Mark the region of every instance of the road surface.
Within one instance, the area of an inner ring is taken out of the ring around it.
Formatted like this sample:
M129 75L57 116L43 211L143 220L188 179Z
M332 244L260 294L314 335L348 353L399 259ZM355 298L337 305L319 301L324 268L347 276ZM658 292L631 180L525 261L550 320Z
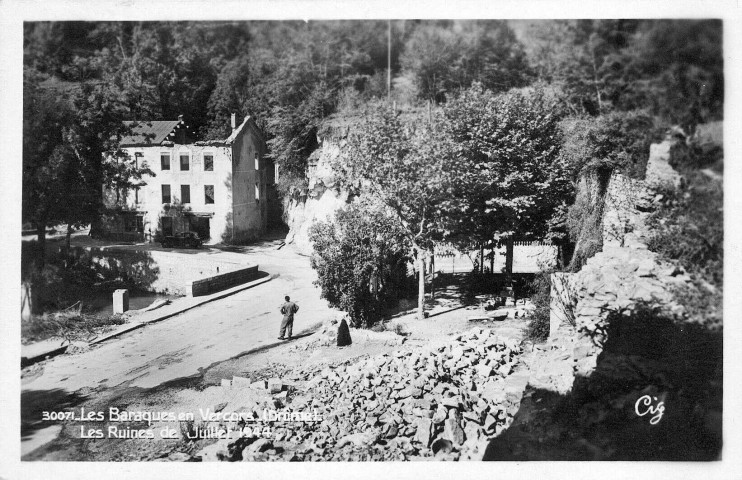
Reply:
M45 399L44 391L49 391L49 408L55 407L54 400L84 388L101 390L116 387L151 388L176 379L197 375L211 365L257 349L281 343L277 338L281 319L279 308L287 294L301 307L294 321L294 336L337 314L320 297L320 291L311 283L316 277L309 264L309 259L297 254L289 246L279 250L273 248L253 249L244 255L247 261L259 264L260 270L280 275L271 281L185 312L177 316L148 326L103 343L86 352L56 357L43 364L43 371L39 376L30 375L22 381L22 396ZM25 438L24 442L38 443L39 439ZM21 419L28 422L36 419Z

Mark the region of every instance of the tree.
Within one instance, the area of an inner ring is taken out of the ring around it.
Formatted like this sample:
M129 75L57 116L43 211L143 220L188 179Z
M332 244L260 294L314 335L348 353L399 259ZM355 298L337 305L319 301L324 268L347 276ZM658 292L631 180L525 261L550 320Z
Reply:
M721 119L724 93L722 43L722 25L720 20L546 20L529 22L523 38L530 62L540 79L562 85L573 114L595 116L617 110L626 111L648 108L652 114L657 115L669 122L692 129L698 122Z
M459 166L452 146L441 133L438 122L427 123L403 123L398 114L387 106L380 105L368 114L357 132L350 136L350 158L334 163L333 168L340 173L341 184L352 191L366 191L388 209L404 234L410 248L409 255L417 261L419 279L418 294L418 319L424 319L424 300L425 258L432 249L434 240L440 236L445 211L455 208L459 201L454 195L454 184L459 174Z
M644 111L614 112L596 117L565 119L561 125L563 143L560 155L569 166L572 178L577 180L578 176L596 181L598 187L589 196L584 188L579 192L573 204L569 207L566 223L571 238L575 245L574 253L569 268L577 269L601 248L603 240L603 198L608 182L613 171L621 171L625 174L634 178L644 178L651 144L657 131L653 128L652 118Z
M125 111L119 101L119 93L105 85L84 83L66 93L43 84L43 76L27 68L24 73L23 192L23 220L36 223L39 250L37 268L43 268L45 261L45 233L48 225L64 222L70 231L72 226L94 221L101 212L103 187L130 182L131 178L142 178L138 169L123 168L120 163L123 153L119 148L120 139L128 130L123 121Z
M331 306L347 311L354 325L369 327L378 319L384 307L405 289L408 245L397 223L381 208L366 201L362 203L353 203L345 209L336 212L334 221L315 223L309 231L314 250L310 263L319 275L315 283L322 288L322 295Z
M562 20L548 21L533 21L529 27L526 40L532 62L541 79L561 84L574 114L596 115L610 111L614 106L618 86L615 81L616 71L616 57L627 48L638 25L637 20Z
M508 274L512 266L512 242L515 238L534 239L550 238L559 240L565 234L557 227L564 216L572 194L571 176L568 162L559 155L561 140L559 122L566 112L555 94L540 87L512 91L497 95L476 84L455 99L447 103L444 109L445 136L449 137L460 153L461 165L453 194L464 203L463 211L448 210L454 214L445 219L448 236L464 248L471 246L472 238L481 245L489 243L496 237L508 245Z
M525 85L528 81L529 71L524 52L515 35L505 21L467 21L465 22L445 22L425 23L417 27L407 42L401 60L404 70L412 75L415 79L420 97L438 103L456 94L458 90L467 88L474 82L480 82L488 89L498 92Z
M23 182L22 213L23 221L34 223L38 234L38 256L37 268L43 268L45 256L45 237L47 224L60 218L58 199L63 191L63 182L58 180L66 174L69 157L60 146L62 142L62 125L68 117L67 104L56 95L50 92L40 91L24 77L24 125L23 148Z
M654 22L646 21L642 23L633 41L633 51L640 54L625 56L622 71L627 71L623 82L635 87L627 90L631 95L623 95L621 107L624 111L649 107L651 112L665 119L672 124L679 124L690 131L700 122L723 119L724 91L724 63L722 47L722 20L660 20Z

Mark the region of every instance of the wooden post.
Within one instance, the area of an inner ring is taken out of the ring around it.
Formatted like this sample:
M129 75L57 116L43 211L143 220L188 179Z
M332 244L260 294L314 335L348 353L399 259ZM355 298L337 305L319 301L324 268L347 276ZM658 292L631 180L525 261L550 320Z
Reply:
M418 273L419 280L418 289L418 320L424 320L424 298L425 276L425 261L423 251L419 249L418 253L419 257L418 260L419 264Z
M480 259L479 266L479 271L480 275L484 275L484 243L482 242L481 241L479 245L480 249L479 255Z
M388 20L388 48L387 83L387 89L388 99L390 99L391 91L391 20Z
M431 275L432 273L431 282L431 299L435 301L435 291L434 287L435 275L435 250L433 249L430 262L431 266Z
M506 241L506 267L507 281L510 282L512 278L513 268L514 246L514 241L512 237L509 237Z
M495 251L495 247L494 243L491 243L491 249L490 247L491 252L490 265L491 274L494 275L494 267Z

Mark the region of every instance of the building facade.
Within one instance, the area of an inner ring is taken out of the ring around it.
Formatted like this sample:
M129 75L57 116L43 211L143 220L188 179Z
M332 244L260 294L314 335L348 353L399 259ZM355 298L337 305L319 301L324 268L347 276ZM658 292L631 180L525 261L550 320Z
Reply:
M252 118L248 116L238 127L233 116L232 133L226 140L195 141L181 117L176 121L136 122L131 135L123 139L122 148L137 166L147 168L155 174L142 177L143 185L125 192L106 192L108 206L115 205L115 214L108 219L103 234L113 238L158 241L160 237L187 231L196 231L206 244L247 242L259 238L272 222L268 215L275 210L268 204L276 201L274 164L266 158L266 145L262 134Z

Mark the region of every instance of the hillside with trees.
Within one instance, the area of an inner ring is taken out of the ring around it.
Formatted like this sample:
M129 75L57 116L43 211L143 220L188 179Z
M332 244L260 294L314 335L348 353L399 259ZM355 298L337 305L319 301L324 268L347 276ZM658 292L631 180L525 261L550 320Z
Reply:
M723 90L722 25L714 20L405 21L213 22L32 22L24 26L24 219L42 232L50 224L82 225L104 209L97 195L102 186L136 185L145 173L116 160L121 121L183 118L204 140L228 136L230 114L252 115L266 135L270 156L279 166L278 192L286 199L306 193L308 160L318 147L317 134L331 117L354 125L355 155L339 168L346 184L364 180L395 216L409 243L409 254L421 265L434 242L449 241L463 248L493 248L517 238L551 239L563 245L588 245L577 252L578 263L597 248L574 192L577 176L586 170L619 169L641 178L650 141L672 124L691 134L696 124L722 118ZM414 112L401 119L394 108ZM71 183L78 192L67 196Z

